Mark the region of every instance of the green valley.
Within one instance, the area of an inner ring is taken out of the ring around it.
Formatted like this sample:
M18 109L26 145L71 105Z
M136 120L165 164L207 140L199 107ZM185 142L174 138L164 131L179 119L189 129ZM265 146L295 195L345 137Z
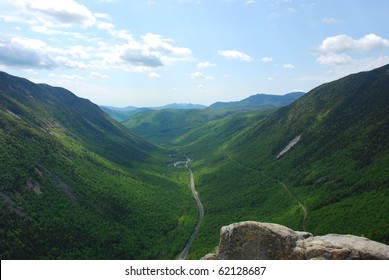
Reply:
M188 175L186 171L167 166L175 160L162 150L130 133L127 129L112 120L95 105L88 101L77 97L64 89L35 84L0 72L0 205L1 209L0 230L0 254L2 259L173 259L180 253L196 221L196 210L188 185Z
M205 217L198 236L189 255L196 260L217 246L220 228L225 225L246 220L278 223L299 230L306 230L316 234L339 233L363 236L389 244L389 221L387 217L389 210L389 172L387 168L389 160L389 121L388 117L389 91L389 65L375 70L352 75L316 88L292 104L275 111L258 110L237 112L224 117L207 120L188 131L183 131L186 125L180 126L176 119L185 121L192 115L181 113L164 112L164 117L155 117L148 113L126 123L130 128L134 128L135 121L142 124L149 123L143 130L140 124L137 132L151 141L168 142L193 159L192 168L195 175L197 188L205 209ZM182 130L169 131L174 125Z
M261 95L253 96L238 102L216 103L208 108L147 110L128 115L105 110L124 121L120 123L112 119L97 106L63 89L36 84L0 72L0 167L2 171L0 178L1 236L0 251L4 259L177 259L197 223L198 211L190 190L188 171L184 168L173 168L171 163L190 158L196 188L204 208L205 215L188 255L189 259L199 259L218 245L220 227L233 223L249 220L281 224L298 231L309 231L316 235L330 233L353 234L389 244L389 117L389 65L371 71L354 74L320 86L305 94L293 92L282 99Z

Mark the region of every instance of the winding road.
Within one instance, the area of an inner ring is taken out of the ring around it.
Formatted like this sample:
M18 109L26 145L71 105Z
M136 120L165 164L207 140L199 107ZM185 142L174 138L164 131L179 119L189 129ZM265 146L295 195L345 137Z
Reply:
M188 157L185 163L185 167L189 170L190 176L190 187L194 198L195 198L197 205L199 209L199 214L197 222L193 231L188 241L179 258L181 260L185 260L194 239L199 230L199 229L204 217L204 209L195 187L193 172L192 171L189 167L190 160Z

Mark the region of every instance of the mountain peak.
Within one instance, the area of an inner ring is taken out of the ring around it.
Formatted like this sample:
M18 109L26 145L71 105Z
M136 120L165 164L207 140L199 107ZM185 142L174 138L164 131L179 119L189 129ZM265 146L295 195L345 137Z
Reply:
M276 95L260 93L255 95L253 95L240 101L228 102L218 102L213 104L208 107L211 109L215 109L238 108L248 108L271 107L280 107L288 105L292 103L296 100L305 94L302 92L293 92L283 95Z

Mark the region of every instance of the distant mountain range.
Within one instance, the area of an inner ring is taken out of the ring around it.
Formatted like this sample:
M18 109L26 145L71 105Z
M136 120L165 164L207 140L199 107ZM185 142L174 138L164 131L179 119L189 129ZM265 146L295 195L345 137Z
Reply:
M244 108L267 107L280 107L288 105L304 95L304 92L293 92L283 95L258 94L249 97L240 101L230 102L218 102L213 104L208 107L210 109L216 109L239 108Z
M153 107L139 107L129 106L122 108L115 107L109 106L100 106L102 110L109 114L110 116L116 120L121 122L126 120L130 118L132 116L140 112L169 109L176 110L204 109L208 106L198 104L184 103L172 103L174 104L163 105L165 106Z
M109 106L100 106L103 110L116 120L121 122L127 120L131 117L141 112L161 110L180 110L203 109L217 110L224 109L252 109L273 108L285 106L290 104L305 94L302 92L293 92L283 95L259 94L251 96L240 101L230 102L218 102L208 106L197 104L184 103L182 104L175 103L157 107L141 107L141 108L130 106L124 108L120 108Z

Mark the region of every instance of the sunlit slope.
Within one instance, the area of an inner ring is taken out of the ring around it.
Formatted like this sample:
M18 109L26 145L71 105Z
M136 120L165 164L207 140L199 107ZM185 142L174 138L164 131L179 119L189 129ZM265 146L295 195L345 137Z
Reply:
M168 163L175 160L145 141L131 134L128 130L112 120L95 105L88 101L77 97L64 89L34 84L26 80L0 73L0 233L0 255L2 259L114 259L173 258L182 250L195 222L196 209L187 186L188 175L186 171L168 167Z
M124 125L136 134L141 136L157 144L171 144L180 138L179 140L186 138L185 134L192 134L192 136L199 132L199 130L206 129L209 122L216 122L232 115L246 118L247 112L268 112L277 108L290 104L305 94L301 92L295 92L283 95L276 95L260 94L254 95L240 101L232 102L217 102L205 109L194 109L180 110L176 109L154 110L147 110L134 114L125 121ZM115 115L109 112L113 117Z
M203 201L206 215L199 237L194 243L193 258L201 255L206 243L210 247L217 245L218 228L222 225L243 220L255 220L280 223L298 230L307 230L315 234L334 233L348 233L365 236L389 244L389 167L389 65L375 70L352 75L316 88L289 106L282 108L262 121L255 123L235 134L217 152L201 158L193 169L197 177L197 188ZM304 220L304 209L308 211Z
M155 110L142 112L135 115L123 123L128 129L136 134L141 136L156 144L171 144L179 137L211 121L223 118L234 113L234 111L228 110L215 110L189 109L187 110Z

